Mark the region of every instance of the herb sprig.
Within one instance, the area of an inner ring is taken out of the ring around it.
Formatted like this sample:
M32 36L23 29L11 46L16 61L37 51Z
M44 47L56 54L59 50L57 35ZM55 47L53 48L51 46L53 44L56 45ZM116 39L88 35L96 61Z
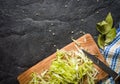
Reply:
M116 36L116 29L117 28L113 27L113 19L111 13L108 13L107 18L106 16L105 20L101 21L102 22L97 23L97 29L100 33L98 36L98 44L101 49L104 49L104 47L113 41L113 40Z

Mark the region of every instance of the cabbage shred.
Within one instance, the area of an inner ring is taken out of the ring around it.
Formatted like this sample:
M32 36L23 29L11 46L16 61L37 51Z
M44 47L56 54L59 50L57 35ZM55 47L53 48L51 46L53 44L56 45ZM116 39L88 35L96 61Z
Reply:
M98 72L94 66L92 61L86 57L86 55L81 51L83 50L76 48L79 50L75 51L69 51L61 50L57 50L56 55L56 56L55 60L53 60L49 69L44 71L44 72L40 74L34 73L31 74L32 79L29 82L29 84L95 84L96 76Z

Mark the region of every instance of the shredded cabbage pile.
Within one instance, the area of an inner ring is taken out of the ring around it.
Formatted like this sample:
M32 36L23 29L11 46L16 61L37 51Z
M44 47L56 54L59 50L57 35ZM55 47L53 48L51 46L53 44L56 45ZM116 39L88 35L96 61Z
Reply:
M56 54L56 58L52 63L49 69L44 71L44 72L40 74L34 73L31 74L32 78L29 83L30 84L95 84L95 82L96 78L95 78L98 72L94 67L93 63L90 59L89 60L86 56L82 51L83 50L79 49L76 51L69 51L61 50L57 50Z

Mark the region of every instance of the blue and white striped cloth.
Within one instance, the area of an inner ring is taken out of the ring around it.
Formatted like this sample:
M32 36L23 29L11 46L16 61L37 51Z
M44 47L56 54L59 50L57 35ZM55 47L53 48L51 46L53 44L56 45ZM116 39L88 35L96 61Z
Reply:
M117 28L117 33L116 37L111 43L110 45L109 43L109 45L105 47L104 52L104 54L105 58L109 65L111 69L112 69L118 73L120 74L120 25L118 29ZM101 84L115 84L113 79L112 78L112 77L107 78L109 79L103 80Z

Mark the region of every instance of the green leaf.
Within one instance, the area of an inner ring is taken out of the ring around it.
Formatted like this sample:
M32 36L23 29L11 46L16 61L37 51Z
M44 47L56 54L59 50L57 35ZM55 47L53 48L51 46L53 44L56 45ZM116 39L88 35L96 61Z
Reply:
M111 13L109 13L106 18L105 20L109 25L112 29L113 23L113 19Z
M98 44L101 49L105 48L104 47L105 38L104 37L106 36L99 34L98 39Z
M100 33L100 35L98 37L98 43L99 47L103 49L105 45L108 45L112 40L113 42L114 37L115 39L116 33L116 29L111 27L113 26L113 19L111 13L108 13L108 14L105 20L101 21L102 22L97 23L97 29Z
M107 22L103 20L102 22L97 23L97 29L101 34L105 34L109 32L111 28Z
M102 21L98 23L97 24L101 26L108 24L107 23L107 22L103 20L104 21Z
M105 39L106 37L105 44L109 44L112 40L113 42L113 40L116 36L116 28L112 28L109 32L108 34L107 32Z

